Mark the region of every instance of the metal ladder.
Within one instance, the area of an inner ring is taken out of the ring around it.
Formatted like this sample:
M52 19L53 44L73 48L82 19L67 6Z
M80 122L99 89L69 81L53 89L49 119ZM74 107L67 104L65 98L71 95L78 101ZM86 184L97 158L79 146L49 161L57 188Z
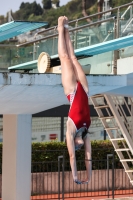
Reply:
M115 96L111 95L99 94L101 95L96 95L91 97L91 100L105 129L108 134L109 138L112 143L117 154L129 178L131 183L133 184L133 98L129 97Z

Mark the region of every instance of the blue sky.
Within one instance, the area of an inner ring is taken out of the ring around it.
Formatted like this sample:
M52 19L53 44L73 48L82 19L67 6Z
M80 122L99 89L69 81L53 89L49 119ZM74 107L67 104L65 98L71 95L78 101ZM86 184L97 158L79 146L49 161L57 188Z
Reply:
M9 0L3 0L0 7L0 15L6 15L6 13L10 10L12 10L14 12L19 9L19 7L22 1L23 2L30 2L30 3L34 1L35 0L11 0L13 1ZM60 6L64 5L71 0L60 0ZM36 2L41 4L42 0L36 0Z

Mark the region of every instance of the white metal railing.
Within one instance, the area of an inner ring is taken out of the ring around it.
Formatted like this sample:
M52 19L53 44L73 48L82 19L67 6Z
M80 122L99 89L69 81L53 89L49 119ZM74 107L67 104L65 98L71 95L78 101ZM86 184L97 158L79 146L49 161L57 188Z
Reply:
M122 19L120 17L119 15L120 11L120 9L128 7L128 9L130 9L129 6L132 7L133 3L133 2L114 8L110 9L106 11L90 15L74 20L70 21L69 24L70 25L75 23L75 28L72 28L68 31L72 32L80 30L87 27L93 27L98 25L99 24L110 21L110 20L114 20L114 18L117 22ZM101 16L104 15L106 13L112 13L113 11L117 11L117 15L116 17L112 17L98 21L94 22L92 20L92 22L82 26L78 26L78 23L84 20L89 19L94 17L98 17L100 14ZM23 44L15 45L18 47L19 47L27 45L38 42L39 41L40 41L51 38L58 36L58 33L50 35L49 36L43 37L42 38L33 40L34 41L27 42ZM36 34L34 35L45 33L53 30L53 31L57 29L57 25L55 26L54 26L39 32ZM124 15L123 13L123 18L127 12L126 10Z

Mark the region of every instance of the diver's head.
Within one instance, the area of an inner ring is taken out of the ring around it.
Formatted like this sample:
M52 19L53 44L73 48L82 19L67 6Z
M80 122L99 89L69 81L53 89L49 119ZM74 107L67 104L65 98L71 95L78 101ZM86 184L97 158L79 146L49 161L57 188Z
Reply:
M75 149L76 150L82 149L81 148L84 144L84 140L87 134L87 129L84 127L81 128L77 131L74 139Z

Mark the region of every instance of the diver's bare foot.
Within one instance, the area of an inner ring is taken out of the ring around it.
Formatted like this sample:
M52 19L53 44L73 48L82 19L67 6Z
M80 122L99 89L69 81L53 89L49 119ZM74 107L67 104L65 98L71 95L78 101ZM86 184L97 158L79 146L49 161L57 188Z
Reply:
M63 31L64 31L64 20L65 20L64 16L60 16L58 19L58 27L57 28L58 32Z
M68 19L65 15L64 17L64 23L65 31L68 31L69 26L68 25Z

